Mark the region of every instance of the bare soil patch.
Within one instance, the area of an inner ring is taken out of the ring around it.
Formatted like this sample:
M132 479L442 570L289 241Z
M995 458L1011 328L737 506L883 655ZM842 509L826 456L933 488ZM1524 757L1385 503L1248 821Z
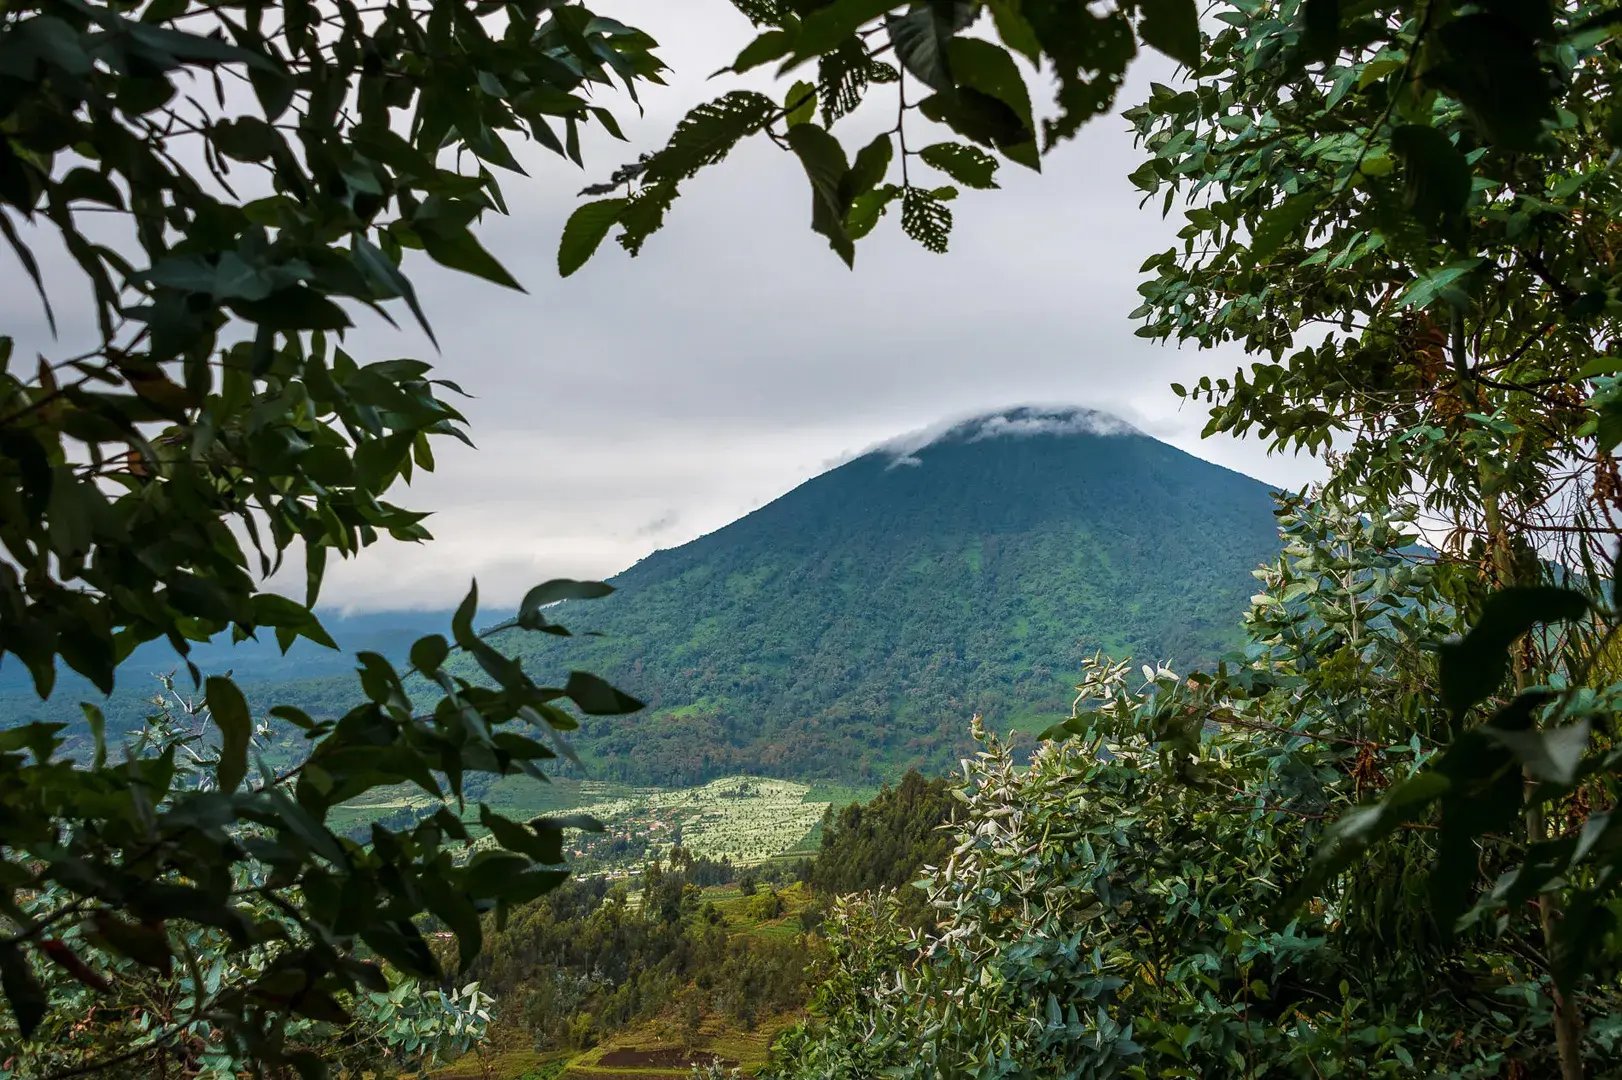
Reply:
M654 1049L618 1048L602 1054L595 1063L599 1066L614 1068L639 1068L682 1069L717 1061L725 1068L736 1067L737 1062L703 1050L690 1051L678 1048L658 1048Z

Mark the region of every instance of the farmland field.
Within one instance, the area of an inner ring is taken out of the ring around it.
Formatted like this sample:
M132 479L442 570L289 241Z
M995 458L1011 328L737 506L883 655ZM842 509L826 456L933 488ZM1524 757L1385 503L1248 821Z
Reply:
M760 862L796 847L819 821L829 802L809 799L809 786L785 780L754 777L725 777L696 788L674 789L634 789L615 797L578 806L577 811L597 818L605 824L605 836L615 840L646 836L649 854L662 853L677 842L696 856L744 864Z
M754 776L729 776L692 788L633 787L611 782L565 779L544 782L525 777L508 777L494 782L477 797L470 796L462 817L476 835L480 801L509 818L522 821L545 815L581 814L596 818L604 827L602 834L573 833L570 854L578 872L622 874L679 844L694 855L746 865L763 862L795 850L814 851L815 831L827 806L869 796L867 789L814 787L792 781ZM438 803L421 790L397 788L378 792L345 808L338 825L359 835L380 819L396 828L432 811Z

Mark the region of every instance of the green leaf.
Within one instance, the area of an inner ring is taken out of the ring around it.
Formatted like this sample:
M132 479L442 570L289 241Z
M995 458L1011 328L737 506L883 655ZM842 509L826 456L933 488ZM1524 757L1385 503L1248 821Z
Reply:
M400 297L404 299L424 332L437 348L438 342L412 287L397 265L363 234L357 233L352 239L351 247L353 260L363 275L383 297Z
M885 14L898 5L898 0L833 0L833 2L813 11L803 19L794 40L795 57L801 59L820 56L833 50L855 34L863 25Z
M106 723L102 710L91 703L81 703L80 707L85 717L92 734L94 750L92 768L98 770L105 767L107 750L105 732Z
M994 189L998 187L993 177L999 165L997 159L977 148L963 143L936 143L922 149L919 153L921 160L946 174L967 187L979 189Z
M791 128L806 123L814 116L817 106L817 94L815 85L805 81L798 81L791 86L784 99L785 121L787 126Z
M37 261L30 246L23 241L7 214L0 212L0 235L4 236L33 284L46 318L48 327L54 336L58 330L55 316ZM7 166L7 158L11 156L8 139L0 139L0 176Z
M1488 735L1513 753L1533 779L1569 788L1575 783L1582 758L1591 740L1591 723L1585 719L1572 724L1545 730L1490 730Z
M9 942L0 942L0 984L10 1004L14 1018L24 1039L29 1038L46 1015L48 1008L46 993L33 972L26 956L20 947Z
M351 326L351 321L343 309L329 297L303 284L275 291L263 299L233 301L230 306L247 319L267 328L286 331L305 330L342 330Z
M762 33L741 50L731 67L732 72L740 74L785 55L793 48L796 39L785 30L771 29Z
M1028 126L1015 110L1002 101L971 87L964 87L950 94L934 94L919 103L919 109L929 119L945 124L968 139L997 149L1010 159L1031 169L1040 171L1040 159L1034 138Z
M1006 105L1022 124L1030 139L1034 141L1035 133L1030 96L1023 77L1009 52L1001 47L977 38L953 38L949 45L950 66L958 86L971 88Z
M561 832L554 831L540 836L535 830L506 818L480 803L480 824L489 830L501 847L527 856L541 863L556 864L563 862Z
M412 666L425 675L432 677L439 669L449 654L449 644L443 635L433 634L417 639L410 648L409 657Z
M1421 125L1406 125L1395 129L1391 139L1392 149L1404 163L1404 179L1407 202L1415 217L1432 229L1445 231L1452 228L1462 214L1471 192L1471 173L1469 164L1444 133L1432 127Z
M1550 28L1547 12L1530 23L1490 8L1448 20L1431 40L1434 45L1425 73L1426 82L1447 92L1463 104L1472 121L1488 140L1510 151L1531 151L1537 149L1545 120L1555 119L1555 89L1539 58L1539 38Z
M564 692L581 710L589 715L622 715L638 711L644 707L643 702L620 691L598 677L587 672L575 671L570 673Z
M275 123L292 104L298 85L295 79L282 72L253 68L248 73L250 82L267 121Z
M888 17L885 23L896 58L906 70L932 89L943 92L950 92L956 84L952 75L948 50L956 32L968 23L961 23L963 8L977 9L978 5L943 2L927 2L914 5L906 14Z
M1330 61L1338 51L1342 12L1340 0L1304 0L1301 8L1302 44L1303 56L1310 61Z
M1198 20L1198 11L1194 0L1140 0L1139 34L1143 42L1175 60L1186 67L1195 68L1199 66L1201 41Z
M205 697L212 721L220 731L220 755L217 767L217 785L220 792L234 792L245 777L247 768L247 753L252 731L251 716L244 696L230 679L222 676L210 676L205 683Z
M1018 0L990 0L989 5L997 32L1004 45L1022 55L1034 64L1039 62L1042 51L1042 45L1031 25L1021 13Z
M445 923L457 938L459 957L459 967L465 969L478 955L482 942L482 934L478 912L463 889L452 885L436 868L430 868L419 876L417 883L430 911Z
M222 121L211 126L208 130L210 139L222 154L243 162L257 162L269 159L282 143L273 128L261 118L250 116Z
M858 240L870 233L884 214L889 203L899 196L902 189L897 185L890 184L855 197L847 217L847 231L853 241Z
M1612 93L1607 100L1607 107L1608 117L1605 128L1606 140L1614 152L1622 151L1622 89Z
M1508 649L1524 634L1539 624L1583 619L1589 609L1588 601L1580 592L1548 586L1506 588L1490 596L1478 622L1462 640L1444 642L1439 648L1442 698L1449 710L1459 717L1499 688L1509 667Z
M1284 906L1292 910L1306 902L1319 887L1350 865L1371 845L1413 819L1451 788L1448 777L1429 769L1394 785L1380 801L1354 808L1346 812L1331 825L1320 842L1307 875L1292 891Z
M1413 281L1404 291L1400 299L1401 306L1416 308L1428 307L1439 298L1445 298L1456 306L1461 306L1468 300L1462 289L1454 287L1463 279L1478 268L1484 260L1478 257L1455 262L1428 272Z
M543 606L563 600L598 600L612 593L614 586L602 581L575 581L569 577L557 577L536 586L524 595L524 602L519 607L519 617L528 611L539 611Z
M614 587L602 582L555 579L534 587L527 592L520 605L517 621L520 626L529 629L538 629L547 622L541 612L545 606L562 601L602 598L614 592Z
M1142 163L1128 177L1136 188L1152 194L1157 191L1162 181L1156 166L1156 162L1152 159Z
M847 202L876 188L887 175L893 152L893 146L890 134L886 132L877 136L859 151L841 187L841 198Z
M1592 378L1598 376L1616 374L1622 371L1622 356L1605 356L1588 362L1578 371L1578 378Z
M171 971L174 956L167 932L161 923L136 924L105 911L98 912L93 921L95 936L112 951L166 975Z
M436 228L419 230L424 250L441 265L473 275L520 292L525 291L499 262L484 249L465 226L458 228Z
M1252 266L1263 263L1296 235L1304 222L1309 219L1317 205L1318 196L1316 192L1308 191L1290 197L1268 211L1255 228L1249 252L1249 261Z
M254 596L251 602L255 624L279 628L286 628L303 637L327 648L336 650L339 646L325 629L313 612L300 603L274 593L261 593Z
M849 267L854 263L854 244L845 228L845 218L851 202L844 194L848 167L843 149L836 138L820 126L807 122L791 128L786 136L790 147L800 160L807 174L812 190L812 229L828 238L830 245Z
M562 277L569 277L589 260L631 201L626 198L612 198L587 203L577 208L568 219L561 238L557 258L559 272Z
M122 20L124 30L136 41L158 54L204 66L226 63L239 63L248 67L279 75L284 74L283 69L264 53L235 46L217 37L200 35L145 23Z

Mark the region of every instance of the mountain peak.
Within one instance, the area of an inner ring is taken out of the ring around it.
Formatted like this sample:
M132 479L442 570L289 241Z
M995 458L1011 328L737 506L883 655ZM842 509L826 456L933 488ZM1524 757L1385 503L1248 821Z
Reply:
M575 748L599 774L642 783L690 783L732 773L880 778L914 765L944 771L972 748L965 724L978 711L996 726L1039 730L1070 711L1075 674L1093 653L1187 666L1213 662L1236 642L1238 619L1255 587L1251 571L1279 549L1267 485L1197 459L1094 409L1025 406L958 419L878 447L828 470L716 532L649 557L614 579L615 594L566 614L565 622L605 636L516 635L510 646L537 670L567 665L593 671L649 704L637 717L582 726Z
M1076 405L1020 405L952 419L887 440L870 448L865 455L882 455L891 458L891 467L921 465L920 452L936 445L972 443L995 439L1018 439L1045 436L1108 436L1143 435L1141 431L1112 414Z

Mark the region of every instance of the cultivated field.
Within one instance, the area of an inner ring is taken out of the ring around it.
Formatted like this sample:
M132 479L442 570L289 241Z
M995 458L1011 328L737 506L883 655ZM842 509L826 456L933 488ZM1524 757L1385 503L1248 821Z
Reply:
M581 814L595 818L605 826L601 834L577 833L570 841L570 854L579 872L621 874L640 868L649 858L666 855L676 843L697 856L747 865L763 862L793 850L814 850L814 833L830 801L849 802L845 790L814 789L804 783L763 777L733 776L688 789L640 788L609 782L560 779L546 782L524 777L507 777L493 784L478 797L470 797L462 815L475 836L484 830L477 825L480 801L513 820L526 821L542 815ZM398 829L435 810L439 804L418 789L395 788L374 793L334 814L337 825L362 839L374 820ZM852 791L857 799L871 794Z
M796 847L818 823L829 803L809 799L809 786L785 780L755 777L726 777L692 789L635 789L620 796L579 806L576 812L588 814L604 822L607 840L646 837L649 854L663 854L676 842L697 856L745 864L761 862Z

